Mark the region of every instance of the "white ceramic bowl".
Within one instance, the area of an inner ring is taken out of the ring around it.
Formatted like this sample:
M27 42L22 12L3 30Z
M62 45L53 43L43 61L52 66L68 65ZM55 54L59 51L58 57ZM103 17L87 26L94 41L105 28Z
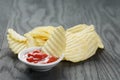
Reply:
M40 71L47 71L51 69L55 66L61 61L62 61L63 57L64 59L64 54L63 54L59 57L57 61L45 64L40 64L36 63L38 64L31 63L27 61L26 62L25 54L28 54L26 53L32 51L36 49L41 49L41 47L30 47L32 48L28 48L21 51L18 55L18 59L27 65L29 65L27 66L35 70Z

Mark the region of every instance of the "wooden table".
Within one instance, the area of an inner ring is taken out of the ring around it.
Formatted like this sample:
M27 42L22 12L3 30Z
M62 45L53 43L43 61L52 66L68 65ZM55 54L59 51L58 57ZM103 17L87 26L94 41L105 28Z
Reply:
M0 0L0 80L120 80L120 1L118 0ZM47 72L39 72L31 71L33 70L27 68L27 66L22 63L17 59L17 55L14 55L8 47L8 45L6 37L6 32L8 28L12 28L16 30L18 33L23 34L27 32L37 26L49 25L56 26L61 25L67 28L71 27L78 24L84 24L82 23L89 24L87 25L92 24L96 26L96 28L95 26L97 32L101 37L105 46L104 50L98 50L94 56L87 60L82 62L77 63L73 63L64 61L62 62L51 70Z

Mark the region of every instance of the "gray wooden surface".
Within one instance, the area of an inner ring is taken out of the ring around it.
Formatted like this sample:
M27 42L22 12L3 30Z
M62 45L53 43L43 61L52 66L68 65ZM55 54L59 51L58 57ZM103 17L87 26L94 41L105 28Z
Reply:
M120 80L120 0L0 0L0 80ZM8 47L8 44L6 38L6 32L7 28L12 28L14 29L21 34L23 34L27 32L37 26L46 25L51 25L55 26L62 25L66 28L79 24L83 24L82 23L88 24L92 24L96 26L96 30L101 37L105 46L105 50L98 50L94 56L87 60L82 62L77 63L65 62L67 61L62 62L54 68L51 70L47 72L39 72L31 71L33 70L27 68L27 66L22 63L18 60L16 55L14 55Z

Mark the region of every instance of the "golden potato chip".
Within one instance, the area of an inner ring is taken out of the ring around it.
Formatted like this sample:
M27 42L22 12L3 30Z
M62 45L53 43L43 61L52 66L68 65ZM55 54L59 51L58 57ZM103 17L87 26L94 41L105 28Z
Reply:
M32 32L31 35L32 36L35 38L40 38L44 40L44 39L48 39L50 35L51 34L49 34L45 32Z
M28 34L32 36L33 37L38 37L42 39L48 39L50 35L50 34L55 28L52 26L45 26L41 27L37 27L32 30L29 32L25 34L24 35Z
M9 46L14 53L17 54L22 50L26 48L27 48L27 46L26 42L21 42L17 41L12 38L11 37L9 33L7 36Z
M92 25L90 26L89 26L81 31L82 32L78 32L73 34L74 33L68 33L67 31L66 36L67 34L66 39L66 47L64 55L65 53L65 59L69 61L76 62L82 61L87 59L93 55L94 55L96 51L99 46L99 42L100 43L103 45L101 41L99 41L98 35L96 33L94 29L94 26Z
M27 38L27 42L28 46L29 47L42 46L45 44L46 40L42 40L41 38L34 38L30 35L28 34L24 36Z
M48 39L49 39L51 33L55 28L52 26L45 26L41 27L37 27L32 30L29 32L23 35L28 39L28 46L30 47L35 46L43 46ZM31 41L32 43L33 44L29 44Z
M42 51L46 53L51 54L54 56L58 57L61 56L61 55L65 49L66 42L64 41L66 41L65 36L65 31L63 27L61 26L59 27L58 27L52 32L50 37L42 48Z
M51 26L45 27L46 26L42 27L37 27L35 28L31 31L25 34L23 35L25 36L22 36L12 29L8 29L8 33L7 37L9 45L9 46L12 50L13 52L17 54L18 52L25 48L30 47L39 46L43 46L48 39L51 33L55 28Z
M8 31L8 35L9 33L10 37L17 41L21 41L20 42L28 40L23 36L22 36L12 29L9 28Z

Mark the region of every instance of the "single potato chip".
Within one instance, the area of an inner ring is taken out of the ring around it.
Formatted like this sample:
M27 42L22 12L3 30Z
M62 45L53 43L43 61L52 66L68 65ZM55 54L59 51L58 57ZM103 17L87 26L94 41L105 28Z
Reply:
M17 41L12 38L11 37L9 33L7 36L9 46L14 53L17 54L22 50L27 48L27 43L25 42L21 42Z
M72 62L77 62L82 61L87 59L93 55L94 55L98 47L101 46L102 49L103 47L103 45L100 39L95 31L94 26L92 25L87 27L81 31L76 33L72 33L68 32L66 34L66 47L64 55L65 53L65 59Z
M25 34L24 35L28 40L28 45L29 47L38 46L43 46L48 39L49 39L51 32L54 32L52 31L56 28L52 26L44 26L42 27L37 27Z
M48 39L50 35L49 33L43 32L32 32L31 35L32 36L35 38L40 38L44 40Z
M47 39L48 39L51 33L55 28L56 27L50 26L45 26L41 27L37 27L32 30L29 32L23 35L29 34L33 37L37 38L36 37Z
M23 42L27 40L24 36L22 36L12 29L9 28L8 31L8 33L12 39L17 40L15 41Z
M65 35L65 31L63 27L61 26L59 27L58 27L52 32L50 37L42 48L42 51L46 53L51 54L54 56L58 57L61 56L61 55L65 49L66 42Z

